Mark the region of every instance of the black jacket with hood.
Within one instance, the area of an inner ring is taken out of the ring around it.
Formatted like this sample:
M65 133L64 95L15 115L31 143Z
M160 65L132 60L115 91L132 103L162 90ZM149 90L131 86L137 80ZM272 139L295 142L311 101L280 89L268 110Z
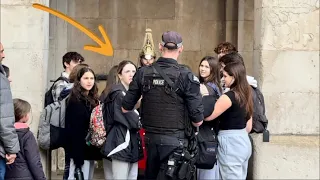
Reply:
M84 160L101 160L100 149L94 146L88 146L86 143L86 136L88 132L90 122L90 118L92 111L93 107L92 107L84 100L80 100L76 98L70 98L66 107L65 122L65 127L67 143L65 147L66 152L68 153L70 157L74 162L77 167L81 167L84 163Z
M106 142L101 150L102 155L107 159L116 159L122 161L133 163L138 161L143 158L143 153L139 131L140 128L139 123L139 116L138 111L131 111L127 113L122 113L121 106L122 100L125 95L126 90L122 84L117 84L112 87L109 93L104 102L104 118L107 134Z
M33 134L29 129L26 124L22 123L15 123L17 135L18 133L19 142L21 149L19 153L18 153L14 163L7 166L5 175L5 179L8 180L44 180L46 179L45 174L44 174L37 143Z

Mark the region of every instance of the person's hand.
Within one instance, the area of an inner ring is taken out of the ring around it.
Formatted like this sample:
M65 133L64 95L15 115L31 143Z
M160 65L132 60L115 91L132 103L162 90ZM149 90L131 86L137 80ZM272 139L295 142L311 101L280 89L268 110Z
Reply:
M10 164L14 163L14 162L16 158L16 154L6 154L6 158L7 162L6 164Z
M207 121L211 121L213 119L209 118L210 116L207 117L203 120Z
M130 111L126 110L122 107L121 108L123 113L126 113Z

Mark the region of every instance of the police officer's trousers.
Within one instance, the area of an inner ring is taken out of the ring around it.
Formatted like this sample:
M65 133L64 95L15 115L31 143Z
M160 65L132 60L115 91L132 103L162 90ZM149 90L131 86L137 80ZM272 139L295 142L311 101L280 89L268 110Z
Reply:
M147 153L147 161L145 175L145 179L150 180L154 179L161 180L172 179L165 175L167 170L165 164L167 164L170 155L175 151L180 152L178 151L182 152L184 146L185 147L186 147L188 142L183 138L178 138L178 136L149 133L147 132L145 135L145 142Z

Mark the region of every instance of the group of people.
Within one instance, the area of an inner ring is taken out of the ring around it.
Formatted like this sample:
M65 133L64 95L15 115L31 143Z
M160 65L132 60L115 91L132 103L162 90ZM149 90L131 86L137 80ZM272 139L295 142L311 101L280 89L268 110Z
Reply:
M96 76L90 65L84 63L86 59L76 52L67 52L62 59L63 71L60 78L54 82L51 91L54 102L67 98L65 121L66 135L64 179L75 179L76 175L80 173L84 179L92 179L94 172L94 160L103 160L105 179L138 179L138 161L143 158L142 140L144 141L147 152L147 163L145 173L145 179L188 179L187 172L197 172L198 179L246 179L248 165L248 161L251 155L251 145L248 134L252 127L253 102L249 83L256 86L254 78L247 77L245 65L243 59L232 44L227 42L219 44L215 51L218 57L206 56L200 60L198 77L194 75L186 65L181 65L176 61L183 50L182 37L178 32L169 31L162 34L159 50L162 56L157 59L150 29L147 29L144 44L138 60L138 66L130 60L124 60L109 70L106 87L99 96L96 81ZM35 139L28 127L27 123L30 117L31 106L27 101L20 99L12 99L8 77L9 73L4 70L2 63L0 69L1 78L0 165L0 179L16 179L28 177L32 179L45 179ZM182 164L177 164L174 158L182 154L185 159L188 153L192 158L196 151L193 135L202 130L206 126L213 128L218 139L217 162L212 169L194 169L191 160L186 161L187 170L183 177ZM88 145L86 138L89 127L92 110L99 105L105 103L111 104L103 108L104 123L107 134L105 144L101 147L97 147ZM214 108L205 113L207 104L202 101L204 97L214 93L218 94L217 100L210 105L214 104ZM140 128L144 129L146 133L142 139L139 133ZM4 56L2 43L0 44L1 62Z

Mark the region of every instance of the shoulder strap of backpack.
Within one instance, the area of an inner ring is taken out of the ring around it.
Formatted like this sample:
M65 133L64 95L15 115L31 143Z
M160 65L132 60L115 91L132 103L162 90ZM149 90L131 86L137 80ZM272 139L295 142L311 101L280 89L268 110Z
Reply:
M152 65L160 75L163 79L164 77L164 79L168 84L170 87L174 89L174 83L162 70L157 63L153 63Z
M63 76L61 76L58 78L57 79L54 83L60 80L61 80L65 81L69 83L69 79Z
M254 88L254 90L258 99L263 107L263 114L265 114L265 108L264 97L260 90L258 88Z
M54 81L49 90L50 90L51 93L52 89L56 82L57 82L61 80L66 81L68 83L69 83L69 79L63 76L58 77L55 81Z
M220 97L221 96L221 92L220 94L218 87L213 83L210 82L206 84L211 88L211 90L212 88L215 93L216 93L217 97Z

